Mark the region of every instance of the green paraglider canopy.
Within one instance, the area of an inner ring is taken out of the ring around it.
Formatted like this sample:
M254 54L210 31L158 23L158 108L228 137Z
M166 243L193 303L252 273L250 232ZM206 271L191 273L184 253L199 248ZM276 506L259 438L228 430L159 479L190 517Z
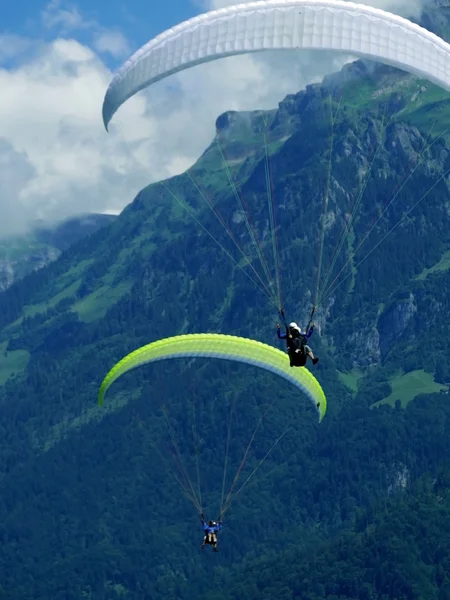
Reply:
M317 379L306 369L291 368L286 354L279 350L261 342L241 337L227 335L207 333L176 336L151 343L136 350L125 357L112 368L102 382L98 396L99 403L103 404L105 394L110 385L123 374L132 369L144 364L167 359L200 357L224 359L253 365L277 374L297 387L311 399L319 413L319 420L322 420L326 412L327 404L325 395Z

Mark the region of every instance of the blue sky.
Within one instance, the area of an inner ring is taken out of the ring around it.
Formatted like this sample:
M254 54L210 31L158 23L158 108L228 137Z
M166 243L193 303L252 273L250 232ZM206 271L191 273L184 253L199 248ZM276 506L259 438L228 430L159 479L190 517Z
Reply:
M80 0L73 2L62 0L20 0L20 2L10 1L2 11L2 33L11 34L28 38L50 40L58 35L75 35L79 41L89 43L92 29L85 25L95 23L98 27L121 33L127 39L130 50L134 51L147 41L162 31L201 12L200 4L189 0ZM77 14L81 19L80 27L65 27L61 18L48 18L61 13ZM115 61L110 57L108 61L113 67Z
M189 0L79 0L75 2L59 2L59 7L68 9L76 8L88 19L94 19L106 27L118 28L133 35L136 39L137 44L178 22L189 18L201 12L199 6ZM20 2L6 2L2 9L2 29L12 33L17 33L29 35L39 31L39 27L42 23L41 15L50 4L49 0L20 0Z

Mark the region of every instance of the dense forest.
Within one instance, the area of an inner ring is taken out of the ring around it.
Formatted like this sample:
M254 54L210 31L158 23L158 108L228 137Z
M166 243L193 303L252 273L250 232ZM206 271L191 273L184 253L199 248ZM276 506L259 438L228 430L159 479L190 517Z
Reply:
M118 218L64 250L57 260L17 282L0 294L0 477L1 600L223 599L444 600L450 597L450 444L449 361L450 281L449 138L446 128L450 104L444 91L393 69L356 62L320 83L284 99L276 110L221 114L216 137L194 166L181 176L146 187ZM317 290L321 292L311 344L321 361L311 369L326 393L329 409L321 424L311 403L286 381L253 366L224 361L185 358L146 365L123 375L108 392L104 408L97 405L98 388L109 369L128 352L163 337L196 332L218 332L250 337L283 348L276 338L277 309L264 294L278 280L287 318L306 325ZM203 535L199 516L214 519L225 505L218 554L200 550ZM260 252L267 258L267 280L250 279L246 261L257 268ZM324 262L320 290L316 282L318 257ZM247 210L258 245L248 236Z

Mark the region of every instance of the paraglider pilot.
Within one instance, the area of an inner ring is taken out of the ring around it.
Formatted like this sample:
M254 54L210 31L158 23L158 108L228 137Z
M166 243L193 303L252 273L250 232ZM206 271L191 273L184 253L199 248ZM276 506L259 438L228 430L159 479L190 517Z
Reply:
M313 333L315 325L313 322L309 328L308 331L302 332L301 328L295 322L291 322L287 328L286 326L286 333L281 333L281 328L280 324L277 324L277 335L279 339L286 339L287 346L287 350L290 360L290 366L292 367L296 366L300 367L305 365L308 355L315 366L319 362L319 358L315 356L307 342Z
M201 519L203 530L205 534L201 548L203 550L206 544L213 546L213 551L216 552L218 551L217 542L217 534L222 528L222 521L215 522L211 520L207 523L205 521L203 512L200 516Z

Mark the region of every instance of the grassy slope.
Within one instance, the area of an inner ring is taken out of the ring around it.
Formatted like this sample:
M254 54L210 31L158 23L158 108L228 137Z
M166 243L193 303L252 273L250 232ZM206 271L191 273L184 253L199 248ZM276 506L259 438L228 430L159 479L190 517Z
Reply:
M350 372L346 373L338 371L338 376L345 386L355 394L358 390L358 382L364 374L359 370L355 369Z
M426 278L430 274L440 271L447 271L450 267L450 251L445 251L441 258L435 264L428 268L426 268L417 276L416 280L422 280Z
M390 379L389 383L392 389L391 394L386 398L372 405L377 406L386 404L393 407L398 399L404 409L416 396L423 394L428 394L437 393L442 389L447 389L443 385L435 382L432 374L428 373L423 370L417 370L404 374L400 374Z
M25 370L29 359L29 353L24 350L19 350L7 352L7 342L0 343L0 385L3 385L8 379L10 377L17 375Z

